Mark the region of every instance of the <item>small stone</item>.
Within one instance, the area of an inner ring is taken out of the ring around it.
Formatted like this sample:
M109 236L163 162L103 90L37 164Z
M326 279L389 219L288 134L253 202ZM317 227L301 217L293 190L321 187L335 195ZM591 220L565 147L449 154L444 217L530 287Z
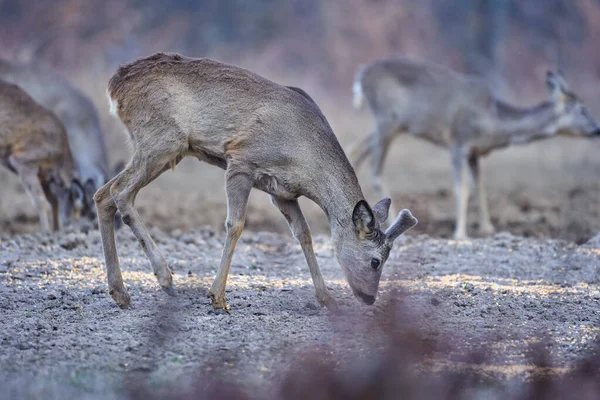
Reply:
M313 310L317 310L318 308L314 303L308 302L305 304L306 309L307 308Z
M220 309L212 309L207 312L207 314L212 315L228 315L228 313L226 310Z
M441 302L440 300L435 297L433 297L430 299L430 303L435 306L438 306Z
M50 291L46 296L45 298L48 300L56 300L58 296L56 292L52 291Z

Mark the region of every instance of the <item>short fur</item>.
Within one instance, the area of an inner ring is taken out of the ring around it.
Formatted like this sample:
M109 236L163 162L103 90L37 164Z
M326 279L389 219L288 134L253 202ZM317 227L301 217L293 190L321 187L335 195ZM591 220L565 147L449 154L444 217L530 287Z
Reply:
M95 219L95 212L91 198L96 190L115 174L109 168L107 153L104 136L96 110L90 99L60 76L52 71L41 67L34 63L22 65L0 60L0 79L16 84L23 88L34 100L54 113L65 127L69 140L69 144L80 178L92 191L89 195L89 203L93 208L83 210L88 216Z
M129 306L130 298L122 282L114 240L112 218L117 209L122 213L124 222L130 226L150 260L160 284L169 293L172 289L172 278L163 256L148 234L132 203L139 190L186 156L192 156L225 170L228 213L226 225L227 235L219 271L211 289L214 308L225 308L225 286L234 248L244 226L248 196L253 187L268 193L288 222L293 233L302 246L320 302L335 310L336 306L323 281L312 247L310 231L297 202L298 196L305 196L316 202L326 213L331 224L334 247L354 292L368 303L375 299L381 271L374 271L370 266L370 260L388 252L392 242L387 240L384 246L363 237L385 235L379 228L380 221L375 221L369 232L363 231L363 221L352 214L358 202L364 202L365 218L373 213L366 203L354 172L326 119L314 101L302 89L279 85L245 69L208 59L195 59L173 54L159 53L120 67L108 83L108 92L120 119L126 126L134 144L134 155L125 170L99 190L94 197L98 208L110 290L114 300L122 307ZM377 213L387 217L387 207Z
M480 207L480 231L490 235L494 230L490 218L479 166L479 158L496 149L550 137L560 133L587 136L599 136L600 131L597 124L587 113L581 101L568 88L563 76L548 73L548 83L551 87L551 99L531 108L518 108L498 100L485 83L438 65L401 57L380 60L359 69L353 87L356 107L363 96L376 120L376 130L354 146L350 153L353 164L357 169L370 154L372 161L372 181L375 191L383 198L387 193L381 181L381 173L387 152L394 138L403 133L408 133L449 149L451 153L455 179L455 193L457 201L457 222L454 237L459 238L466 236L466 215L469 187L465 171L469 170L476 186Z
M76 175L66 133L62 124L51 112L35 102L30 96L17 86L0 80L0 163L12 171L18 174L38 212L42 231L48 231L52 219L54 230L58 230L63 223L69 222L72 209L70 187Z

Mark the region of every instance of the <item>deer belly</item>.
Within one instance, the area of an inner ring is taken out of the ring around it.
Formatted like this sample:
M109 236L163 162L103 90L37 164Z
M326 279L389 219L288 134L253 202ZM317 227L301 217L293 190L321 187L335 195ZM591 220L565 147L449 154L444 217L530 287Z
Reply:
M294 192L295 191L289 189L286 185L275 177L271 175L265 174L258 174L255 178L253 186L257 189L277 197L289 200L297 199L300 195Z

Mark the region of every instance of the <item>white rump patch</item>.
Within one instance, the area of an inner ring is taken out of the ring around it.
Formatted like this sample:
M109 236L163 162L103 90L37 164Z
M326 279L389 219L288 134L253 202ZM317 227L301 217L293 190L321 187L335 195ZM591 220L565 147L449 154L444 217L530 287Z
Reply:
M352 90L353 90L353 106L358 110L361 106L363 101L363 94L361 81L360 76L354 81L354 82Z
M118 102L112 99L110 95L109 91L107 88L106 93L109 103L109 110L110 114L118 118L117 109L118 111Z

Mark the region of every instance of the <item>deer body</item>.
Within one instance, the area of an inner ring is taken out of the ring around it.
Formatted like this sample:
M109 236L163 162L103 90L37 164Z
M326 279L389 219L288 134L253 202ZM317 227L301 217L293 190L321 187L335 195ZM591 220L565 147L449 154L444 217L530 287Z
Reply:
M314 254L310 232L296 199L305 195L321 206L331 223L334 246L354 292L366 302L374 302L381 273L368 265L377 256L383 265L394 238L417 222L406 210L387 233L380 232L379 223L386 216L390 200L384 200L371 209L365 201L353 170L323 114L309 96L301 89L278 85L247 70L208 59L196 59L175 55L159 53L121 67L109 82L108 93L113 110L127 127L134 147L133 158L123 171L98 191L95 196L106 261L109 286L114 300L122 307L128 306L130 299L123 285L114 244L112 218L116 210L120 211L126 224L130 226L150 260L160 284L167 292L171 292L172 278L163 256L147 233L133 206L133 200L140 189L186 156L192 156L225 170L228 213L226 224L227 235L219 270L211 289L214 308L225 308L225 285L235 246L244 226L248 196L253 187L268 193L288 222L295 237L299 240L308 264L319 302L335 309L335 302L327 290Z
M563 77L549 73L548 82L552 91L551 99L536 106L527 108L514 107L496 99L487 85L483 82L434 64L398 57L375 62L359 70L353 88L355 106L359 108L365 98L376 121L376 130L355 146L351 153L352 163L357 169L367 157L371 156L374 188L379 195L385 196L386 192L381 181L381 174L388 149L393 139L403 132L422 138L450 150L454 175L454 189L457 206L457 221L454 236L459 239L466 236L466 218L469 193L468 171L476 187L480 210L480 230L487 235L494 232L489 213L478 159L494 150L516 144L522 144L564 133L585 136L599 136L600 128L588 114L580 100L569 90Z
M0 163L18 175L38 213L42 230L50 231L50 221L53 221L53 230L59 230L62 224L69 222L74 206L74 201L71 186L76 177L76 173L65 130L60 121L48 110L38 104L18 86L0 81ZM82 188L78 193L80 200L83 195Z
M77 170L90 200L96 190L105 183L112 175L109 169L108 158L103 134L95 107L87 97L69 83L52 71L41 68L34 64L19 65L0 60L0 79L19 85L37 102L51 111L57 116L64 126L68 136L69 144ZM93 216L93 209L85 209L84 213Z

